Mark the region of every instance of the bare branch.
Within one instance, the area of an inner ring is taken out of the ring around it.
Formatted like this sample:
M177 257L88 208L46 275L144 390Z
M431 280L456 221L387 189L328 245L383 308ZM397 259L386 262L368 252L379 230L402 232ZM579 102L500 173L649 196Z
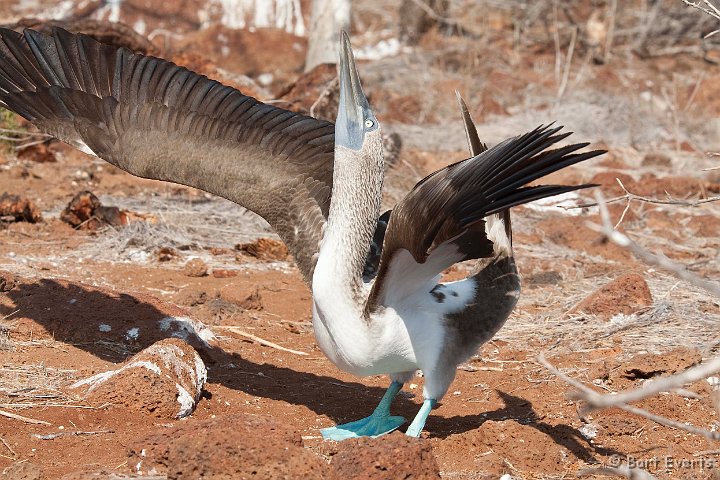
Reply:
M235 326L219 326L214 328L224 329L252 340L262 345L283 351L301 356L305 356L310 355L306 352L304 352L287 348L261 338L249 333L245 331L239 327Z
M706 280L687 270L680 264L673 262L661 254L652 254L635 243L628 237L624 234L614 229L612 225L605 201L600 192L596 192L595 196L600 210L601 217L603 222L602 226L589 222L587 224L589 228L601 233L614 243L629 250L638 258L649 265L661 268L673 274L678 278L707 291L720 299L720 285L716 283Z
M720 201L720 197L712 197L696 200L681 200L670 198L665 200L645 197L629 192L625 187L620 180L616 178L616 180L626 194L603 201L608 204L624 201L637 201L647 203L665 205L671 205L695 207L704 204ZM566 210L581 208L587 208L601 205L597 202L591 202L577 205L567 206L558 206ZM719 169L720 167L711 167L702 171Z
M644 388L631 390L619 394L609 395L599 393L591 389L580 382L564 374L546 360L543 354L539 354L537 361L561 380L577 389L577 392L568 393L569 398L581 401L585 403L579 414L583 417L594 410L615 407L648 419L663 425L692 433L713 441L720 440L720 432L713 432L653 414L645 410L628 405L626 402L641 400L655 395L661 392L671 391L675 388L707 377L720 371L720 356L710 361L681 373L646 383Z

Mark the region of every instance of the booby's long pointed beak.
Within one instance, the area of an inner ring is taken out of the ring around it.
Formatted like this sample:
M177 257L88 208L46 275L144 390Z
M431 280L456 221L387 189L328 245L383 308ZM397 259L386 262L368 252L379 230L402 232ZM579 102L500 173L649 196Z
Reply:
M354 150L359 150L362 146L366 129L374 127L374 119L369 103L362 89L348 35L342 31L340 50L340 68L339 72L340 94L338 113L335 126L335 143ZM368 118L373 123L366 125Z

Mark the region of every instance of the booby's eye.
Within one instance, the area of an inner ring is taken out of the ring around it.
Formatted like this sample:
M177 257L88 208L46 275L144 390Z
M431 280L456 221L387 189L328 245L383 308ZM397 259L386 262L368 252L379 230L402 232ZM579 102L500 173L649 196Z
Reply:
M368 128L368 129L373 127L374 126L374 122L372 120L368 119L366 120L365 121L365 127Z

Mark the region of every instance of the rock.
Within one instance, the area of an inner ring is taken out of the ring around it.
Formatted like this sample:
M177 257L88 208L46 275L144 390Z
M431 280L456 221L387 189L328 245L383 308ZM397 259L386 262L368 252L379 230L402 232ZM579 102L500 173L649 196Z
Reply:
M222 288L218 292L221 299L240 307L244 310L261 310L264 308L259 288L251 285L244 287L241 285L229 285Z
M293 111L307 115L311 114L316 118L333 121L337 115L337 109L339 94L339 83L337 79L337 68L335 64L320 64L298 77L285 91L280 93L280 100L288 103L284 107Z
M198 421L190 421L179 426L146 437L131 444L129 464L139 473L150 474L166 474L168 479L198 479L211 478L219 480L251 478L255 480L269 479L324 479L335 478L330 468L320 457L303 447L299 434L288 425L267 417L245 414L239 414Z
M124 362L118 369L94 375L71 385L72 389L85 389L86 398L95 405L110 403L123 406L138 413L149 414L159 418L180 418L190 415L199 399L207 377L205 365L198 354L190 345L179 339L165 339L154 344Z
M192 277L202 277L207 275L208 271L208 266L202 259L198 258L193 258L188 261L185 265L183 269L183 273L187 276Z
M41 212L31 200L17 195L13 195L6 193L0 194L0 217L7 217L17 222L24 221L31 223L35 223L41 220Z
M657 152L650 152L645 155L641 163L642 167L661 168L666 168L668 169L672 167L672 162L671 158L667 155L663 153Z
M282 241L268 238L260 238L252 242L242 244L238 244L235 248L244 254L265 261L286 261L289 257L289 252L286 245Z
M239 272L238 270L224 269L213 269L213 270L212 274L214 278L230 278L238 276Z
M17 277L13 274L9 272L1 271L0 274L0 292L8 292L14 289L18 285L19 281Z
M107 225L115 227L119 227L137 221L144 221L150 223L157 223L157 219L152 215L135 213L112 206L104 206L97 197L91 191L82 191L75 195L60 215L60 219L66 223L77 229L88 230L93 231Z
M81 33L89 36L102 43L128 48L132 51L152 55L160 55L162 52L146 38L138 33L131 27L123 23L103 21L83 17L82 13L78 12L77 19L55 20L32 18L24 18L11 27L17 31L27 28L31 28L42 33L51 34L53 28L59 27L74 33Z
M680 347L661 354L654 354L648 353L636 355L623 366L623 376L632 379L647 379L664 374L668 375L680 372L702 362L702 356L699 350L682 347Z
M17 153L17 157L22 160L38 163L53 163L57 161L55 155L48 147L45 143L39 143L23 148Z
M653 304L652 296L648 286L643 276L637 273L627 273L606 284L588 296L571 309L569 313L585 313L597 316L607 321L615 315L620 314L630 315Z
M158 262L165 262L173 260L179 258L179 253L175 248L171 247L159 247L155 252L155 256Z
M430 444L427 440L412 438L397 431L377 439L367 438L349 439L337 444L337 453L333 457L331 464L339 478L348 480L353 479L377 479L398 478L419 480L424 479L440 479L439 469L432 451Z

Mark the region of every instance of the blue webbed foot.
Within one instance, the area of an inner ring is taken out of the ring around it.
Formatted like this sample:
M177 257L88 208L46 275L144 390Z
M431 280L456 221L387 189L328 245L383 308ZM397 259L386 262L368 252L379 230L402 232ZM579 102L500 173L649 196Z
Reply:
M381 401L371 416L352 422L320 430L323 438L338 441L344 440L350 438L365 436L374 438L391 432L405 423L405 419L400 416L390 416L390 406L393 400L402 387L402 383L393 381L383 397Z
M366 436L375 438L391 432L395 430L405 423L405 418L401 416L389 416L371 415L371 416L355 421L333 427L322 429L321 432L324 439L329 440L341 441L350 438Z

